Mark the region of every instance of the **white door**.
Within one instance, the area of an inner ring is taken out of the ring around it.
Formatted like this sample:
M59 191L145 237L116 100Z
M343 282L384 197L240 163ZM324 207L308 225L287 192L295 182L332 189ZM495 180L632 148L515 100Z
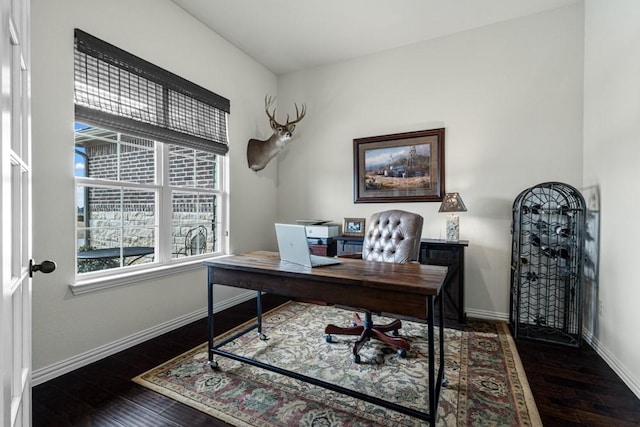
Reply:
M31 177L30 110L29 0L0 0L0 42L0 115L1 158L0 171L1 180L0 195L1 223L0 234L0 274L2 278L2 296L0 302L0 365L1 371L0 406L0 425L10 427L31 426L31 282L30 278L31 234ZM51 265L45 264L43 269L51 269Z

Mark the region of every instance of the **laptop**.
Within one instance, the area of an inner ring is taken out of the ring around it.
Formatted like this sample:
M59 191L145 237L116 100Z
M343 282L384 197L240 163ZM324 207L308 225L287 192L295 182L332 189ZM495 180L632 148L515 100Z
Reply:
M284 224L276 223L275 226L280 256L281 260L309 267L315 267L339 264L342 262L335 258L315 255L311 254L308 246L305 225Z

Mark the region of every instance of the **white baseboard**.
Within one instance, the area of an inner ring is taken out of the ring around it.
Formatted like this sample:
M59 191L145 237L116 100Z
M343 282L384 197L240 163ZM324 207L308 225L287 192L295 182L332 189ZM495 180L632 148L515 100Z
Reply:
M207 316L207 308L205 307L196 311L118 340L64 360L40 369L34 370L32 376L32 385L36 386L50 380L126 349L203 318ZM226 300L214 305L214 313L224 310L251 299L255 297L255 291L250 291ZM203 342L207 339L203 336Z
M481 319L494 320L508 322L509 320L509 315L505 313L496 312L481 310L467 309L466 311L467 317L472 318L477 318Z
M583 339L590 344L597 354L601 356L604 360L631 390L640 400L640 379L635 377L626 369L624 365L619 362L599 341L591 332L583 330Z

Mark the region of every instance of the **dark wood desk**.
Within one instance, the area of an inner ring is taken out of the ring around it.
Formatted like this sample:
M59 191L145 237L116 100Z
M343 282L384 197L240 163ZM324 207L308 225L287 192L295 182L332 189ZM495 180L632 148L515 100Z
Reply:
M445 326L459 329L465 326L466 320L466 315L464 308L465 281L464 277L465 263L464 249L469 246L469 240L450 241L438 239L431 239L423 238L421 241L419 262L423 264L445 266L449 267L443 299ZM337 253L339 255L362 252L363 237L337 236Z
M309 268L281 261L277 252L254 252L246 254L224 257L203 261L208 271L208 331L209 361L213 368L218 368L213 355L221 355L345 394L425 420L435 426L436 410L444 377L444 336L442 310L439 310L439 352L437 373L435 367L435 302L441 291L447 274L447 267L413 264L400 264L369 262L352 259L343 259L343 264L314 268ZM258 335L263 339L261 300L262 292L309 300L316 300L374 311L414 317L428 321L428 380L429 404L428 412L419 411L294 372L241 356L219 349L224 345L254 329L258 329ZM220 342L214 343L213 330L213 287L216 284L248 289L257 291L257 320L255 324Z

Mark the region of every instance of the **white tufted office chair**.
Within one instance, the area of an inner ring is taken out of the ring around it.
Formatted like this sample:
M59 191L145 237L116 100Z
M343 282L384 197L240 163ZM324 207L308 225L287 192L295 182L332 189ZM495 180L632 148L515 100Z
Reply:
M423 222L423 217L417 214L400 210L389 210L373 214L369 221L363 243L362 259L368 261L403 263L418 260ZM359 335L359 338L355 341L352 352L354 362L359 363L360 359L359 352L363 345L372 338L385 342L395 347L403 358L410 347L408 340L397 336L402 322L397 319L387 325L379 325L373 324L371 312L366 312L364 322L357 313L354 313L353 320L354 325L349 327L341 327L331 324L326 326L325 330L327 342L333 342L332 334L353 335ZM385 333L392 331L394 336L390 336Z

